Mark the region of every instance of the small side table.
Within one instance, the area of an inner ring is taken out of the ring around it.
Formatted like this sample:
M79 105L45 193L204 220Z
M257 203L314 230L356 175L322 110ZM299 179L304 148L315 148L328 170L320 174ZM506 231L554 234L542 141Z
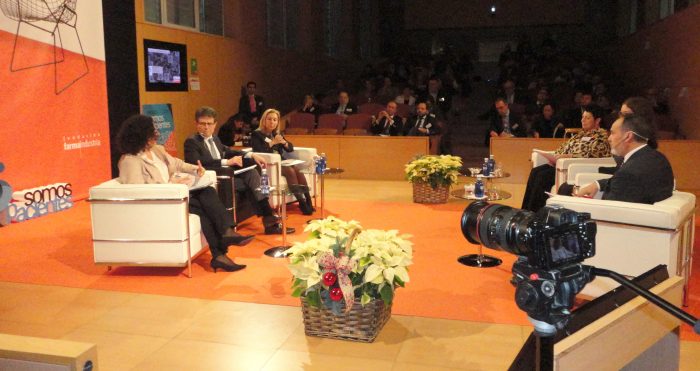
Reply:
M329 174L333 175L334 174L340 174L344 172L344 169L340 168L325 168L323 173L317 175L320 177L320 201L321 217L309 220L307 223L311 222L312 220L323 219L325 218L325 175Z
M291 246L287 244L287 223L286 206L285 197L291 194L308 192L308 186L302 185L287 185L289 186L273 189L271 189L271 193L274 193L280 197L283 201L280 206L281 208L281 213L282 245L272 247L264 251L264 255L275 258L283 258L287 256L286 252Z
M472 267L485 268L498 266L503 263L501 259L491 256L483 254L483 246L480 244L478 248L479 249L477 254L471 254L462 256L457 259L460 264ZM484 200L491 201L508 199L513 196L509 192L498 190L491 190L486 192L484 198L476 198L472 192L465 191L464 189L455 189L450 194L454 197L473 201L476 200Z

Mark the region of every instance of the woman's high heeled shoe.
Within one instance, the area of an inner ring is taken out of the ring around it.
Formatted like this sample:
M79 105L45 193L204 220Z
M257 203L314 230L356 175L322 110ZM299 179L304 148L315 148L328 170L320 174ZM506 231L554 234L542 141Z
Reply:
M244 269L247 266L245 265L233 263L229 264L221 260L220 261L218 257L211 260L210 265L211 267L214 271L216 274L217 269L222 269L225 271L229 272L233 272Z

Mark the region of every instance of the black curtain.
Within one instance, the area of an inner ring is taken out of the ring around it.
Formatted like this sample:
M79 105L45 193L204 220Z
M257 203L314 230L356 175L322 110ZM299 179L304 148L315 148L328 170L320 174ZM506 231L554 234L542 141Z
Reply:
M138 80L135 10L135 2L131 0L102 0L104 33L108 103L112 172L112 176L116 177L118 173L117 164L120 154L115 145L115 137L121 123L130 116L140 112Z

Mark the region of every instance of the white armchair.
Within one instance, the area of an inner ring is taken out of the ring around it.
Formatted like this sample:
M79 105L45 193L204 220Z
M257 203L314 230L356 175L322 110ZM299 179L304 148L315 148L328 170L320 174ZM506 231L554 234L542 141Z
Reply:
M556 161L556 168L555 183L551 192L554 194L563 183L575 184L571 175L571 167L574 166L583 165L588 166L588 172L598 172L598 167L615 166L616 164L612 157L608 157L604 158L561 158ZM549 163L545 155L534 150L531 155L531 161L534 167ZM554 154L554 151L548 151L545 153Z
M686 291L689 277L694 239L695 215L695 194L675 191L671 197L652 205L617 201L589 199L557 195L548 199L547 205L559 205L580 212L588 212L597 223L596 250L595 256L585 261L586 264L615 271L625 275L637 276L660 264L666 264L670 275L677 275L684 278ZM583 294L596 297L618 286L613 280L598 277L584 288Z
M295 165L302 168L301 172L305 175L309 188L311 196L315 198L317 186L314 182L317 178L313 175L314 169L314 157L318 155L316 148L302 147L294 147L294 151L289 154L289 158L297 159L304 161L304 164ZM275 187L279 184L286 185L286 179L282 176L281 169L281 156L276 153L267 153L255 152L255 154L263 157L268 165L268 174L270 178L271 186ZM272 207L277 207L279 202L279 197L270 197L270 202ZM285 201L286 203L295 202L294 195L287 195Z
M207 243L201 232L199 216L188 212L189 191L187 186L182 184L120 184L116 178L93 187L89 191L95 264L111 266L166 266L187 267L187 275L191 278L191 262L198 255L206 250ZM207 170L205 176L216 184L216 172Z

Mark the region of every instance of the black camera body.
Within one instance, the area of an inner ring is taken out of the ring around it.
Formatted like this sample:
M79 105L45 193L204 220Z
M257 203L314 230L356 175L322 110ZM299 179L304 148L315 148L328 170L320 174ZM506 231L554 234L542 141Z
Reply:
M537 212L515 209L507 206L482 202L475 202L468 206L462 215L461 226L463 234L469 242L480 244L493 249L506 251L519 256L512 269L513 277L511 281L516 288L515 297L517 306L527 313L538 334L551 337L568 322L575 297L594 277L589 267L580 264L586 259L595 255L595 237L597 228L589 213L582 213L556 206L546 206Z
M515 209L507 206L482 202L475 202L468 206L463 213L461 225L463 234L469 242L481 244L489 248L506 251L526 258L531 266L541 269L553 269L571 264L579 263L595 255L595 242L596 226L588 213L582 213L556 206L547 206L535 213L530 211Z

